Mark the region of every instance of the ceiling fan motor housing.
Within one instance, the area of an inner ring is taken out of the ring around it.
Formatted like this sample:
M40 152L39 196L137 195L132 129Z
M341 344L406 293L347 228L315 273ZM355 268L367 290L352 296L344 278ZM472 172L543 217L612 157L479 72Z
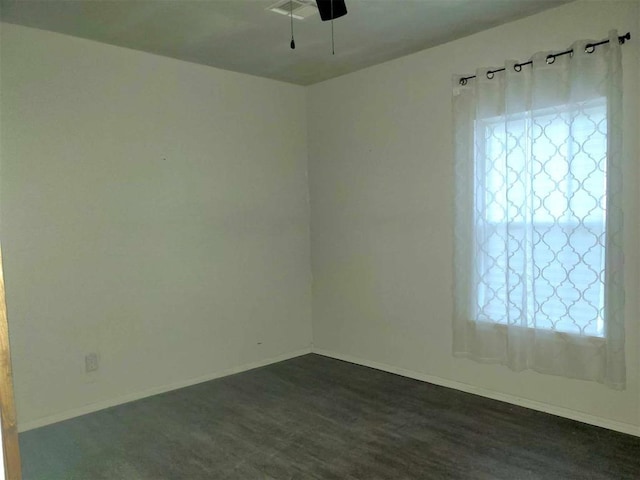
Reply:
M338 18L343 16L347 14L347 10L345 0L316 0L316 1L320 15L322 21L326 21Z

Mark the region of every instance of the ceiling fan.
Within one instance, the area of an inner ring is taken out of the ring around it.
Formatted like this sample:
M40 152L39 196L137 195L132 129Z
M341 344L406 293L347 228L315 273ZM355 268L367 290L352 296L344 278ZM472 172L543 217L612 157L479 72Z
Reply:
M316 0L316 2L322 21L326 21L341 17L347 14L345 0Z
M347 10L345 0L316 0L316 4L322 21L332 21L332 53L335 54L333 28L333 20L341 17L347 14ZM291 17L291 40L290 45L291 49L295 49L295 42L293 32L293 21L294 17L299 18L294 13L294 5L296 9L303 8L310 8L306 4L298 0L288 0L289 11L285 13ZM279 9L283 9L283 4Z

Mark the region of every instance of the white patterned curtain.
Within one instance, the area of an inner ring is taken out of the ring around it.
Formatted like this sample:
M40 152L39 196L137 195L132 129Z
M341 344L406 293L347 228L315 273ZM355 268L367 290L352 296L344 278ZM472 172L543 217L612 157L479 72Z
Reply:
M504 71L491 73L489 69L478 69L475 78L460 82L460 76L454 78L453 107L454 111L456 195L455 199L454 314L454 354L479 361L505 364L514 370L532 369L540 372L600 382L617 389L625 389L625 362L624 349L621 166L622 130L621 49L616 31L611 32L608 43L593 48L592 41L578 41L572 46L573 54L554 56L544 51L533 56L531 66L506 61Z

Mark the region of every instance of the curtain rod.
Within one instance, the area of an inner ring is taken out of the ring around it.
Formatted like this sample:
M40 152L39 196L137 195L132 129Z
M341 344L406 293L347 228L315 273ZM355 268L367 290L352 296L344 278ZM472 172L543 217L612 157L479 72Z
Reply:
M552 64L555 60L555 58L561 56L569 54L573 54L573 48L559 53L547 55L546 60L547 64ZM606 39L595 43L590 43L585 46L585 53L592 53L597 46L609 43L610 39ZM513 66L515 71L520 72L523 66L532 64L533 60L521 63L517 63ZM487 78L492 79L495 73L506 70L503 66L502 68L486 71ZM630 32L625 33L627 34L618 37L619 44L623 44L628 40L630 40ZM459 81L460 85L466 85L469 79L477 78L475 74L470 76L462 77Z

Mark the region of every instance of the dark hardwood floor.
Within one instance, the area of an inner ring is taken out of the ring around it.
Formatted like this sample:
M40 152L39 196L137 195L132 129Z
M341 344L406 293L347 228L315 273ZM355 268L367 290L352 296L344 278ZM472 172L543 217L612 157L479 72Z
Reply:
M311 479L640 479L640 438L604 429L316 355L307 355L276 364L137 401L20 434L24 480L81 480Z

